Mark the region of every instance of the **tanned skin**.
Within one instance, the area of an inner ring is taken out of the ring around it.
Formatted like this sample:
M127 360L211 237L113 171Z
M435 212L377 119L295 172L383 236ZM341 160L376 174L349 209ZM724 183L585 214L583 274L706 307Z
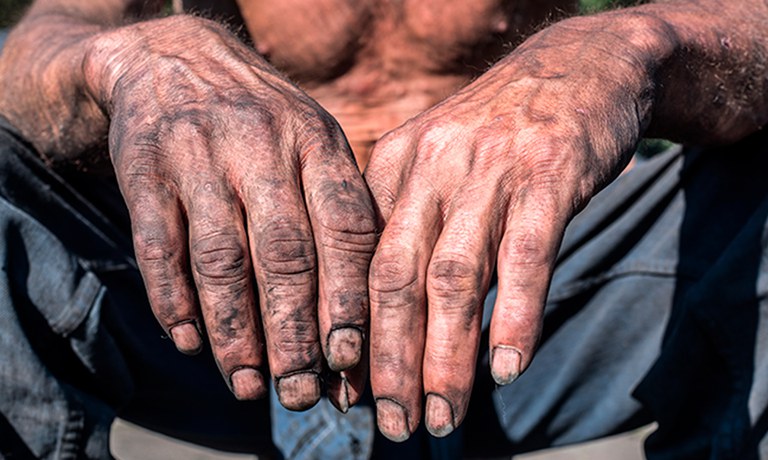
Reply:
M137 256L155 314L182 352L201 348L200 325L204 323L219 366L240 399L263 396L264 347L284 406L306 409L319 399L320 375L327 361L330 399L343 411L358 399L365 376L363 347L370 338L370 374L381 432L393 440L407 439L423 418L431 434L445 436L463 421L473 381L483 300L493 271L498 273L499 293L490 329L491 371L498 384L510 384L530 363L538 340L550 275L565 226L595 193L620 173L642 135L655 135L693 144L730 143L755 131L767 123L768 3L758 0L684 0L660 2L553 23L513 49L504 47L553 12L574 11L571 2L294 0L283 2L243 0L238 4L254 48L242 44L227 29L207 20L185 16L139 22L160 5L124 0L39 0L9 39L0 63L0 109L53 166L91 169L111 163L131 213ZM353 152L360 166L367 164L364 183L356 168Z

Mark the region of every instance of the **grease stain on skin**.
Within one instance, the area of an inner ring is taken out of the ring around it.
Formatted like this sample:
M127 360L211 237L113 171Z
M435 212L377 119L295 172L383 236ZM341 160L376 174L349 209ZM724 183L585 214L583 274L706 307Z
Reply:
M240 308L229 306L221 308L217 311L216 332L217 338L236 339L242 330L243 330L246 323L242 317L244 314Z
M340 308L334 312L335 316L339 324L349 321L355 322L357 320L366 313L368 303L367 290L362 291L345 291L339 294L336 298L336 305ZM345 315L342 317L338 315Z

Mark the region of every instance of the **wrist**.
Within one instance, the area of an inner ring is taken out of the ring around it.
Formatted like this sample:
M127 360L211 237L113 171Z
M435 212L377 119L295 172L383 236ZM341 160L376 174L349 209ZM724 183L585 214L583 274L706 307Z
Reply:
M183 40L186 34L184 30L203 20L185 16L173 17L151 20L114 29L92 36L87 44L83 65L84 78L87 91L108 116L112 116L116 93L125 82L153 71L153 67L165 56L171 56L179 41Z
M526 43L523 48L540 48L554 55L547 62L558 62L558 53L561 62L564 49L570 48L570 54L576 67L570 71L590 74L592 78L602 82L603 91L616 91L622 95L615 101L633 104L637 117L638 135L642 135L650 124L659 92L660 72L679 47L678 37L666 21L652 14L648 14L635 8L630 8L595 15L571 18L557 23L550 27L542 37L530 44Z
M89 26L82 27L70 26L66 28L27 20L16 28L9 37L0 59L0 111L36 149L50 163L65 162L82 154L93 155L103 147L106 131L106 119L85 89L82 68L84 44L93 32L93 28Z
M88 91L107 115L112 115L116 102L123 97L128 97L132 83L140 79L146 80L154 78L166 79L176 73L183 79L185 72L181 68L202 74L221 70L228 65L236 66L244 63L261 68L269 68L264 60L249 49L222 25L209 20L189 15L178 15L142 22L112 30L95 36L89 41L83 67Z

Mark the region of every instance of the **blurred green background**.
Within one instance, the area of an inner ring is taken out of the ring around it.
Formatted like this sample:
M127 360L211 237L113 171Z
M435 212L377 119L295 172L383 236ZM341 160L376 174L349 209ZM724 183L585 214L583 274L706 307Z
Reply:
M621 6L628 6L640 3L642 3L636 0L580 0L580 7L583 12L588 13Z
M24 9L32 0L0 0L0 28L7 27L17 21ZM637 1L623 0L580 0L581 6L583 12L592 12L611 7L637 3Z

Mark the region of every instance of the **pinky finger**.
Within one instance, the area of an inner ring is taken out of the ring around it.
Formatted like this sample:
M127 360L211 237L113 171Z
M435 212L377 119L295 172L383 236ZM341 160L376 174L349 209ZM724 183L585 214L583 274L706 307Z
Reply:
M188 271L188 260L187 235L179 207L175 199L159 191L158 193L144 194L135 201L142 204L131 211L135 250L137 259L146 287L151 307L160 324L172 339L178 350L187 354L194 354L200 351L202 344L199 311L192 279Z
M514 381L528 366L532 359L541 334L544 308L554 263L562 236L562 225L541 226L542 218L522 225L518 222L509 226L500 244L498 259L498 294L490 326L491 371L494 379L499 385L505 385Z

